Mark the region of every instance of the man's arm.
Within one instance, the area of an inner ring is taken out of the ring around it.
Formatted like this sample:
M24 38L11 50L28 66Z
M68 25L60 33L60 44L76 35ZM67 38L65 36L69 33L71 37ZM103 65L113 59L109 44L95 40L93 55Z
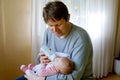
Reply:
M81 79L84 72L86 66L90 58L89 57L91 54L91 46L90 46L87 44L82 44L78 46L77 46L73 49L72 53L71 57L72 55L71 59L75 64L75 71L74 69L72 73L67 75L61 74L60 74L53 76L55 78L59 80L80 80ZM52 77L47 77L46 80L52 80Z

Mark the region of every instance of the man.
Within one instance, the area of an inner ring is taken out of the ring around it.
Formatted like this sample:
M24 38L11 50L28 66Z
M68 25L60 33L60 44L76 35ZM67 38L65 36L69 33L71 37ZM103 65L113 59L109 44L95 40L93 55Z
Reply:
M44 37L43 44L41 45L45 45L47 46L53 50L57 52L67 53L65 54L69 55L69 57L75 64L75 69L70 74L66 75L62 74L58 74L53 76L47 76L46 75L45 80L93 80L91 79L92 75L92 63L93 51L92 44L90 38L88 34L85 30L80 27L77 26L70 22L69 23L70 17L70 15L67 8L65 4L59 1L53 1L55 2L50 2L47 4L46 5L43 10L43 16L44 20L48 26L48 27L45 32ZM40 60L41 62L46 64L50 62L50 61L47 56L46 57L44 53L40 53ZM29 80L41 80L36 78L39 78L32 73L31 74L30 76L26 75L25 77ZM37 79L34 79L35 78Z

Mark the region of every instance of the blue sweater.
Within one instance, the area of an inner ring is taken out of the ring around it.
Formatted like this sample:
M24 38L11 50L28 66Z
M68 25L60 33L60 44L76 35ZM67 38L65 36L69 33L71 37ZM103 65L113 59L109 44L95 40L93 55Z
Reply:
M60 38L58 37L53 33L52 32L48 27L45 32L43 41L42 45L46 45L47 46L53 50L57 52L62 52L68 54L70 59L75 63L75 68L71 74L66 75L62 74L58 74L53 76L46 77L46 80L83 80L87 79L91 76L92 72L92 64L93 50L91 41L89 36L85 30L80 27L76 26L77 25L72 24L72 29L69 35L65 38Z

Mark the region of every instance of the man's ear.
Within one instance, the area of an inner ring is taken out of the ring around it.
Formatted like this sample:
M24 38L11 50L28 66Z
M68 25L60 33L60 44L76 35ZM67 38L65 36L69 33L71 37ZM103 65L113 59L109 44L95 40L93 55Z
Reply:
M70 14L68 14L67 22L68 21L70 20Z

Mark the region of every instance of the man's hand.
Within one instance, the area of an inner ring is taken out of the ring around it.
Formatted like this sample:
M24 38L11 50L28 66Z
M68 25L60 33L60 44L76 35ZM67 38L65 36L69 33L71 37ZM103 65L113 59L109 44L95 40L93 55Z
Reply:
M30 71L30 75L26 75L24 76L28 79L26 80L45 80L45 77L40 77L36 76L36 74L34 72Z
M43 53L39 53L40 58L40 62L45 64L49 64L47 63L51 62L49 58Z

